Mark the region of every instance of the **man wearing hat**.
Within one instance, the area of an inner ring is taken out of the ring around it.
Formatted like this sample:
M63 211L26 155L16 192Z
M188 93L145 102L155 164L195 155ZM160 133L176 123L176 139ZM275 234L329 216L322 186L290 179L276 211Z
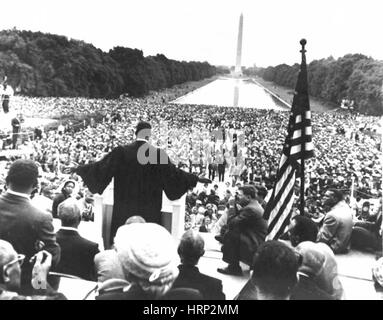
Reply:
M210 183L210 180L188 173L178 168L172 163L164 150L152 146L149 142L151 134L151 126L148 122L140 121L136 128L136 141L127 145L116 147L100 161L68 170L81 176L91 192L102 194L110 182L114 177L114 202L111 226L111 238L112 240L119 226L123 225L128 218L133 215L140 215L148 222L161 224L162 194L163 190L171 201L178 199L188 190L196 186L197 182Z

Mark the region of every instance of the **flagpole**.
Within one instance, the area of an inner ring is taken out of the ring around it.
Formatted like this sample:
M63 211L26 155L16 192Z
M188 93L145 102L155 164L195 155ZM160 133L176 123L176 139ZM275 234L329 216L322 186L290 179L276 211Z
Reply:
M305 201L305 194L304 196L305 190L305 141L306 140L302 139L301 146L301 152L302 152L300 177L300 215L304 215ZM306 59L305 55L306 49L305 51L306 40L302 39L300 42L302 49L300 52L302 53L302 65L306 66ZM301 132L302 138L305 134L305 126L303 126L301 130Z
M314 150L312 140L311 115L308 91L307 70L304 45L305 47L307 41L303 39L299 42L302 46L302 61L295 89L285 142L282 152L276 181L271 196L268 201L263 217L268 221L268 232L266 238L268 240L276 240L285 232L290 222L295 191L296 182L300 177L300 202L298 207L300 214L304 214L305 200L304 202L305 178L305 165L304 160L314 157Z
M303 215L304 215L305 202L305 198L304 194L305 190L305 178L304 174L305 166L304 156L301 160L301 167L300 192L300 214ZM302 143L302 148L304 147L304 143Z

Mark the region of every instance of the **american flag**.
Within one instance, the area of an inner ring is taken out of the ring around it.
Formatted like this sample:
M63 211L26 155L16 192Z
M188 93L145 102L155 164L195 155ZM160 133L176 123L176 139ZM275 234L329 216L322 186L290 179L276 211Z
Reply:
M294 200L294 188L296 178L301 178L301 184L304 180L304 162L302 167L302 161L313 157L312 129L311 124L311 116L308 91L307 70L305 52L305 48L306 40L302 39L300 42L302 46L302 60L299 73L294 95L288 127L288 131L285 141L274 188L265 210L264 217L268 222L268 234L265 240L277 240L285 231L290 222L292 207ZM301 202L305 199L301 193Z

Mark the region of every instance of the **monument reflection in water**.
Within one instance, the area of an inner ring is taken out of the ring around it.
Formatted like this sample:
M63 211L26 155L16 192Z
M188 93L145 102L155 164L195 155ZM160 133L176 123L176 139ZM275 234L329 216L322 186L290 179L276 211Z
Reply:
M262 87L258 85L249 79L233 78L224 78L222 77L212 82L207 85L185 95L171 102L173 103L182 104L189 104L206 105L230 107L239 107L263 109L289 110L289 108L284 104L270 94Z
M239 97L239 81L237 78L234 86L234 96L233 107L238 107Z

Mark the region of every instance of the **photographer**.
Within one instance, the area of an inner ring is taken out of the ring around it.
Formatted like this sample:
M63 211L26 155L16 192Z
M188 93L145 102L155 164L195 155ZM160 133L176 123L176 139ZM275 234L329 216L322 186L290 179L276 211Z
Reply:
M28 160L16 160L10 167L6 179L7 193L0 195L0 234L2 239L8 242L17 249L18 253L25 255L27 259L21 270L22 287L28 295L33 289L31 285L31 271L33 266L28 260L43 249L49 252L52 256L52 264L56 265L60 258L60 248L57 243L53 225L52 216L34 207L30 201L30 197L33 190L37 187L39 174L37 166L34 161Z
M358 250L368 252L374 252L382 250L382 235L381 231L382 221L382 210L381 205L376 213L371 212L370 203L369 201L365 201L362 206L361 213L358 220L354 221L354 225L352 230L351 239L351 244L352 248Z
M227 226L227 230L222 239L223 244L222 248L223 260L229 264L226 268L218 268L217 271L224 274L242 276L242 270L239 263L241 261L251 266L253 256L260 244L264 242L267 232L267 221L263 219L263 209L258 201L257 191L253 185L246 185L238 189L238 200L235 201L238 212L235 216L228 220Z
M36 255L31 258L30 262L34 262L31 279L31 283L35 290L34 294L29 296L19 295L21 283L21 266L24 262L25 256L17 253L9 242L0 239L0 300L66 300L65 296L60 293L55 292L48 284L47 279L48 274L52 261L52 255L46 251L39 251Z

